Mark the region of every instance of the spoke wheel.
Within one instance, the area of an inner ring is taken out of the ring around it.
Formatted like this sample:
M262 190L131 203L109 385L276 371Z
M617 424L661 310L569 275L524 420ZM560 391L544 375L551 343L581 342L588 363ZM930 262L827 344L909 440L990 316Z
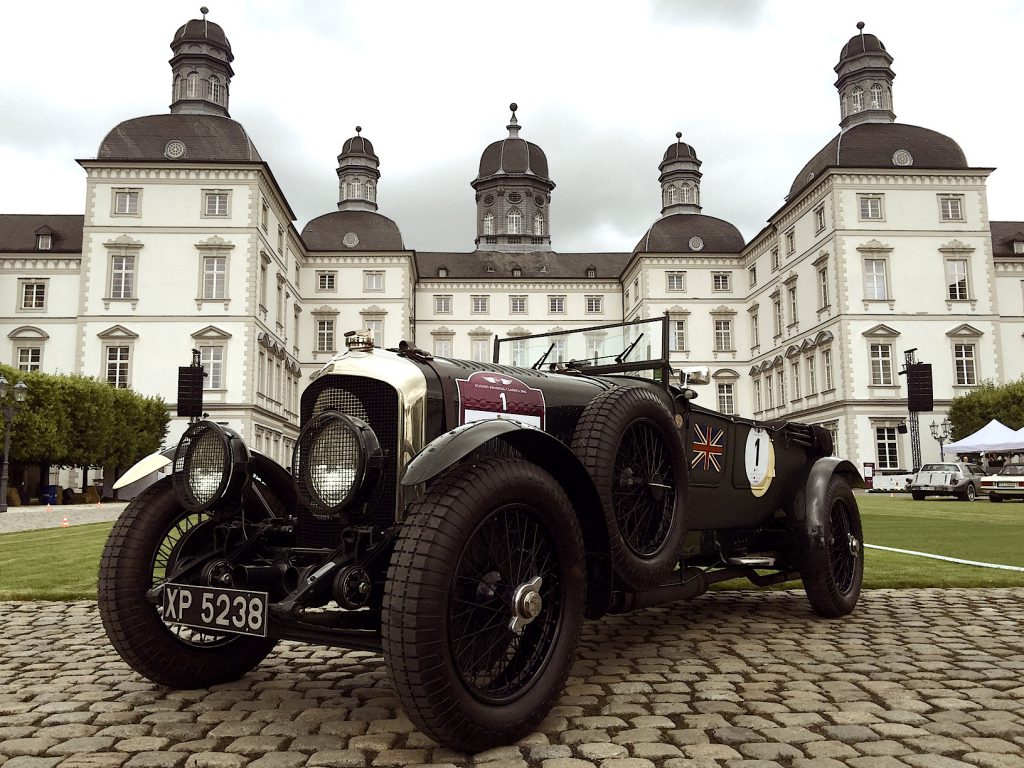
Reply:
M815 612L826 617L833 618L849 614L854 608L859 598L863 576L864 558L863 534L859 512L855 497L843 476L835 475L829 480L822 506L828 510L823 526L821 543L812 543L801 557L800 569L808 599Z
M583 545L578 522L563 490L548 473L525 461L489 459L455 468L433 485L422 500L412 506L395 546L385 588L382 622L385 661L409 718L436 740L462 751L475 752L522 738L547 714L567 676L581 628L585 593Z
M625 544L633 553L641 557L649 557L657 553L664 542L672 523L674 508L674 475L671 455L665 442L651 421L636 421L628 427L621 441L613 472L613 506L616 523Z

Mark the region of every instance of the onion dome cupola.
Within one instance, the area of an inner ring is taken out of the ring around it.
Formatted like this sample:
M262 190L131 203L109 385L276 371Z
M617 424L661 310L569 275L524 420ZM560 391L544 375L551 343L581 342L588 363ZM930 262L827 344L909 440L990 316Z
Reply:
M701 162L691 146L681 141L682 133L676 132L676 142L668 147L659 166L663 205L661 213L667 215L678 213L690 213L699 214L701 210L700 199Z
M379 160L370 141L361 135L362 126L356 126L356 136L345 141L342 151L337 158L338 163L337 172L339 183L339 196L338 209L343 211L350 210L377 211L376 195L379 176Z
M835 85L839 93L841 110L841 127L845 130L861 123L891 123L895 121L892 86L895 75L891 68L893 59L877 36L864 33L864 22L857 22L859 33L850 39L841 51L839 62L834 69L838 76Z
M540 147L519 137L520 126L516 116L517 106L514 102L510 107L512 114L508 129L508 138L491 143L481 155L478 177L471 183L476 192L477 214L477 250L510 252L551 251L550 210L551 192L556 184L549 178L547 158Z
M170 108L172 113L207 114L229 117L229 83L234 74L231 65L233 56L230 44L221 26L205 19L208 10L205 6L200 9L203 18L191 20L177 30L170 45L174 55L169 63L172 69L172 102Z

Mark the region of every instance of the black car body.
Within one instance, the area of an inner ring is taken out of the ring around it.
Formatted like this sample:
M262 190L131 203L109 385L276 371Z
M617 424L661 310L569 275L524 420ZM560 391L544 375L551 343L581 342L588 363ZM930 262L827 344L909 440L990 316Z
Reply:
M721 414L694 404L693 377L670 368L666 318L587 329L566 342L551 334L497 341L492 364L435 357L409 345L383 351L359 333L348 336L349 348L317 373L301 398L301 427L290 471L246 448L237 434L206 420L192 424L175 452L173 478L156 483L130 504L110 535L100 569L100 612L112 644L133 667L151 680L179 687L199 687L239 677L260 662L279 638L382 651L400 697L413 721L439 741L471 752L520 738L547 714L567 675L583 619L694 597L716 582L742 577L762 586L802 577L812 608L825 617L843 616L856 606L863 570L860 521L851 487L863 484L851 463L833 456L828 431L791 421L761 422ZM567 356L579 341L579 359Z

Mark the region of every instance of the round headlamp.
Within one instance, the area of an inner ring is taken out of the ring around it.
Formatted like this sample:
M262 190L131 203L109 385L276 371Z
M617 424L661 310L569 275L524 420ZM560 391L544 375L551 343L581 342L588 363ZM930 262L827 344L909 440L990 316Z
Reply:
M300 497L317 514L333 514L339 512L363 494L375 487L380 476L381 450L375 433L364 421L334 410L320 413L308 422L300 434L293 455L292 469Z
M207 510L225 499L232 499L238 495L248 476L247 467L249 459L249 452L238 434L232 430L210 421L200 421L191 425L182 436L175 454L173 481L178 499L186 509L197 512Z

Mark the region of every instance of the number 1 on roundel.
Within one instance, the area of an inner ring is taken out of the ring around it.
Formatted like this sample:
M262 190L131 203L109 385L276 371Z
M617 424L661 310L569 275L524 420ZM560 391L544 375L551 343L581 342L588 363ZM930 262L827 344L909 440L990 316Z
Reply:
M745 450L745 470L753 495L762 496L768 489L775 475L774 447L770 435L763 427L752 427L748 433Z

